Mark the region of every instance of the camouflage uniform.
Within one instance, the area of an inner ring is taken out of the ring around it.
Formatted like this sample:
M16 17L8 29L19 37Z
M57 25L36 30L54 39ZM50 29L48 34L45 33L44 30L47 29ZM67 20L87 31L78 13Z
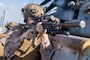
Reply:
M4 57L5 55L6 59L10 59L9 60L11 59L16 60L41 60L39 59L44 60L48 60L52 58L49 56L53 55L51 53L53 50L54 49L56 48L57 50L60 46L55 42L50 42L50 39L48 39L48 34L44 34L45 38L46 36L46 41L41 34L39 37L37 35L36 39L38 40L35 40L35 47L34 48L31 46L32 42L32 40L28 40L26 39L20 40L20 36L26 32L26 31L20 24L14 27L9 31L7 33L8 36L4 38L7 40L5 40L4 51ZM38 7L38 5L34 4L30 5L26 5L29 6L27 9L25 6L26 10L26 13L25 13L25 10L24 12L24 13L23 13L26 20L24 21L27 23L26 19L27 21L27 17L25 17L29 14L26 14L27 13L30 13L31 15L31 13L27 11L30 7L31 9L31 7L34 8L39 9L40 9L42 8ZM39 12L37 13L32 15L34 16L38 16L36 15L40 14L40 11L42 15L43 13L42 12L44 11L40 10L42 11L36 10L37 11ZM36 6L37 7L34 7L32 6ZM34 13L35 13L35 9L34 10ZM33 9L31 10L29 11L32 11ZM54 60L56 60L55 58ZM56 56L55 57L56 59Z
M50 40L44 41L45 40L41 40L40 36L37 41L36 39L35 42L35 47L34 48L31 46L32 40L28 40L26 39L22 41L21 41L17 38L22 34L24 33L23 29L24 30L22 27L18 26L14 27L10 32L9 30L9 34L11 31L11 35L9 35L10 37L6 39L5 45L4 48L4 53L7 58L10 57L12 57L13 60L32 60L30 59L35 60L40 60L40 56L42 60L48 60L53 49L56 49L54 48L58 49L58 45L60 45L55 42L50 43ZM60 49L60 46L59 47Z
M38 60L39 57L39 51L38 50L39 50L39 44L40 44L40 41L39 40L36 40L37 43L35 48L32 48L32 46L31 46L31 40L24 40L24 41L21 41L18 39L19 36L25 32L23 31L24 30L21 26L16 26L16 27L14 27L11 31L8 32L13 32L10 36L9 38L8 37L5 44L5 49L4 49L4 52L5 52L4 54L5 54L6 57L8 57L11 56L12 57L13 55L15 53L15 56L12 58L13 60L30 60L31 58L32 60ZM16 52L16 53L15 52ZM9 55L10 54L10 55Z

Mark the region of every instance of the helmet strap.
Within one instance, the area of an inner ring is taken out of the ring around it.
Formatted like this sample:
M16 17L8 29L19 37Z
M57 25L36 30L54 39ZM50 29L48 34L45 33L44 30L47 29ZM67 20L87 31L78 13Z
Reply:
M24 22L27 23L27 16L24 16Z

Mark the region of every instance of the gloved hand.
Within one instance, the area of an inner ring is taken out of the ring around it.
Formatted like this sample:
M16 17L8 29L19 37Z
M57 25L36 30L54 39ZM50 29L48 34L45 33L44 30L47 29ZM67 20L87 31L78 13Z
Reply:
M46 34L47 30L43 28L42 24L41 26L42 22L38 22L40 23L37 23L37 28L36 28L38 32L38 33L42 34Z
M20 36L20 40L24 40L25 38L29 39L33 38L33 31L35 30L30 29L28 30Z

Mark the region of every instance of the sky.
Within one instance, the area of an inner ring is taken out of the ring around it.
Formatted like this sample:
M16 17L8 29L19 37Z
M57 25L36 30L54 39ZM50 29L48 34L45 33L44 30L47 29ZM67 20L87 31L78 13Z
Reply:
M5 10L4 24L5 26L5 24L10 22L13 21L23 23L23 19L24 21L23 16L21 11L21 7L22 9L26 4L33 3L39 4L43 1L45 0L0 0L0 21L2 16L3 16Z

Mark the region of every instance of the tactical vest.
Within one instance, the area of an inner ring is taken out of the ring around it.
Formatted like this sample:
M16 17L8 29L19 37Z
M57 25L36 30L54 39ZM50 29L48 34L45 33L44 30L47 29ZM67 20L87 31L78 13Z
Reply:
M27 40L25 39L22 45L19 49L19 50L15 52L15 56L11 58L13 59L11 60L40 60L40 56L39 49L40 45L39 47L40 43L40 39L36 40L35 43L35 47L34 48L31 46L32 40Z

